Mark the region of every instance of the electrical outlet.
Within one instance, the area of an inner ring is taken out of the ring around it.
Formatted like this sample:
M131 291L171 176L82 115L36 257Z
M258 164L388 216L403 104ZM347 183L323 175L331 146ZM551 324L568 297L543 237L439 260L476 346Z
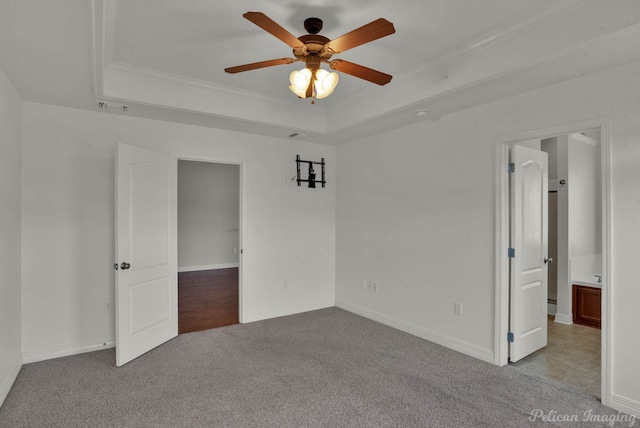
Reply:
M367 291L371 292L372 290L372 282L368 281L366 283L366 287Z
M283 283L283 287L284 289L288 289L289 288L288 283L289 282L285 281Z
M371 291L374 293L377 293L377 285L374 281L374 283L372 283Z
M454 307L454 313L457 315L462 316L463 314L463 312L462 303L458 302L455 302Z
M113 308L112 307L112 303L110 302L106 302L105 305L105 311L109 313L112 312Z

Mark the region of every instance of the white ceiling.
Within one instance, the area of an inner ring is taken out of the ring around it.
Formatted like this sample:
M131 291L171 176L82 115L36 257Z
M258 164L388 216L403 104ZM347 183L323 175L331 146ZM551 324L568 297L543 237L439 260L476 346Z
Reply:
M636 0L406 0L393 2L376 0L258 1L218 0L3 0L0 4L0 65L25 100L95 110L99 101L106 102L106 112L161 119L280 137L298 133L297 139L335 144L423 120L433 120L447 113L640 59L640 3ZM289 92L288 73L302 67L299 63L233 74L224 73L224 67L292 56L290 47L242 17L245 11L261 11L296 36L304 34L303 19L314 16L324 20L323 36L333 39L382 16L393 23L397 33L334 56L394 75L392 82L383 87L343 74L334 93L312 105ZM428 111L425 116L415 116L418 109ZM119 111L122 104L128 107L126 113Z

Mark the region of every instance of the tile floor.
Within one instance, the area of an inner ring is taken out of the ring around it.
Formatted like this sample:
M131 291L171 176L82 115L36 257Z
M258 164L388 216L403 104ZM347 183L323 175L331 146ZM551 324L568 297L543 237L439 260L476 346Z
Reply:
M575 324L571 325L565 325L554 322L550 315L548 325L548 345L544 348L515 363L514 366L522 368L527 371L558 381L568 384L582 391L600 398L600 383L601 373L600 358L601 330L594 328Z

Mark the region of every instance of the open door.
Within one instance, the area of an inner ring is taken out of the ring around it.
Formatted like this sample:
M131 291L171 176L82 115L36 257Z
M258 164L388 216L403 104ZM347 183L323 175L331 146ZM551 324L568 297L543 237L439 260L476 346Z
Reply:
M177 311L177 159L168 155L125 145L118 144L116 160L116 266L116 365L121 366L174 337L178 334Z
M509 358L511 362L517 361L547 345L547 290L548 275L547 271L548 253L548 174L547 153L529 148L514 145L510 152L511 171L510 178L510 317Z

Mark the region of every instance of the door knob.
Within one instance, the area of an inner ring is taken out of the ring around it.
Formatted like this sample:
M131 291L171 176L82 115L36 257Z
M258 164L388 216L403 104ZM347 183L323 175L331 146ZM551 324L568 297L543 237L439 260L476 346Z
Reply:
M545 257L544 259L544 263L547 263L552 264L553 262L553 258L549 258Z
M130 268L130 264L125 262L122 262L120 266L121 269L124 270L128 269Z

